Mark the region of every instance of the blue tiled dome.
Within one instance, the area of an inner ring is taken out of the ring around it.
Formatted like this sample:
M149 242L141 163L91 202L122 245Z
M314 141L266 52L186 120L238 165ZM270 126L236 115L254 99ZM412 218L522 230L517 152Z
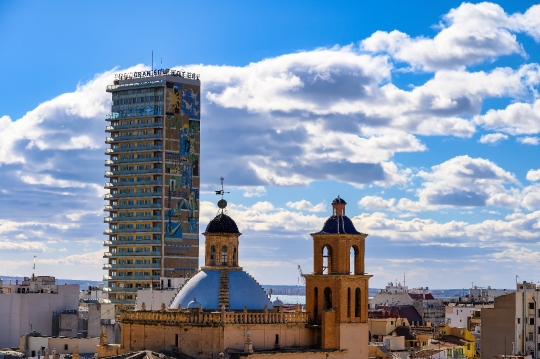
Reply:
M209 222L206 229L206 233L239 233L238 227L233 219L222 212L220 212L216 217Z
M332 203L333 204L345 204L345 205L347 204L346 201L338 196L338 197L333 200Z
M189 280L180 291L174 299L170 307L173 308L186 308L193 298L197 298L197 302L202 305L203 310L220 310L219 305L220 279L221 270L203 270ZM265 304L267 308L273 308L271 303L262 287L246 272L239 270L227 270L229 291L229 310L243 310L245 306L249 310L264 310Z
M328 218L319 234L362 234L355 229L354 225L350 219L346 216L332 216Z

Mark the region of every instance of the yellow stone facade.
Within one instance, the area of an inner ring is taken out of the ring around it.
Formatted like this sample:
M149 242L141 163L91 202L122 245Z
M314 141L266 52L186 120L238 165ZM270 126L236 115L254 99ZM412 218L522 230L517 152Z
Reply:
M314 273L305 275L306 283L306 311L297 305L295 309L286 311L282 307L260 310L231 311L222 306L220 311L205 311L202 307L194 308L163 309L159 311L122 311L120 319L121 325L121 343L117 354L141 350L164 351L174 351L198 358L219 358L222 352L227 359L228 352L251 358L314 358L367 359L369 355L368 296L368 281L371 276L364 273L365 235L354 230L354 234L320 232L312 235L314 246ZM238 234L207 234L205 266L237 266L237 252L230 251L238 247ZM338 198L340 202L333 204L334 214L331 218L344 216L345 202ZM221 264L217 248L227 247L226 263ZM351 273L350 257L352 247L354 267ZM103 349L99 351L101 357L103 353L112 351ZM212 252L212 245L217 249Z

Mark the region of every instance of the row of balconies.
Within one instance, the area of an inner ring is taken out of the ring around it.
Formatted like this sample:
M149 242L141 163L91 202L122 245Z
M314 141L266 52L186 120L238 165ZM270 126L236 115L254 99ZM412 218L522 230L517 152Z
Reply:
M150 228L138 228L120 229L118 228L114 229L110 228L104 229L103 235L104 234L113 234L134 233L161 233L161 228L159 227L154 227Z
M114 154L128 152L140 151L139 152L157 151L162 149L162 145L154 145L152 146L144 146L124 147L112 148L108 148L105 150L105 154L109 155Z
M122 124L106 126L106 132L112 132L120 130L131 129L146 128L150 128L163 127L163 121L160 121L156 122L144 123Z
M140 170L136 169L128 170L106 171L105 172L105 177L113 177L126 175L141 174L158 174L162 173L162 168L153 168L149 169L144 169Z
M103 242L103 246L115 246L136 245L160 245L162 244L161 240L140 240L124 241L114 240L116 241L112 241L108 240L110 241L105 241Z
M148 252L118 252L114 253L108 252L104 252L103 258L107 258L126 257L142 257L140 256L147 257L161 257L161 252L157 251L152 251Z
M103 278L104 281L138 281L136 282L145 281L159 281L161 277L157 276L114 276L104 275Z
M125 269L158 269L162 268L160 263L142 264L122 264L116 263L118 264L104 264L103 267L104 270Z
M104 206L104 211L122 210L125 209L147 209L160 208L163 206L159 203L152 203L148 204L129 204L121 205L123 204L112 205L108 205Z
M105 139L105 143L115 143L133 141L147 139L153 139L155 140L160 139L163 137L163 133L153 133L149 134L139 135L126 136L106 137Z
M104 219L104 223L124 222L139 221L156 221L161 220L161 216L142 216L122 217L117 216L115 217L105 217Z
M159 180L151 180L149 181L144 181L122 182L107 182L104 184L104 188L128 187L139 186L161 186L163 181Z
M154 156L152 157L137 158L125 159L118 159L112 160L114 159L105 160L105 166L110 166L120 164L142 163L149 163L162 162L163 160L161 156Z
M162 196L162 192L136 192L132 193L127 193L105 194L104 197L105 200L110 200L124 198L145 198L154 197L161 198Z

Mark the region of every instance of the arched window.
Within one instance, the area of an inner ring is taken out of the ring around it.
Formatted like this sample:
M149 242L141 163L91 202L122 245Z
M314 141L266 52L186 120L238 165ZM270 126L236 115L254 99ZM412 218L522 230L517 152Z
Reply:
M212 266L216 265L216 249L214 245L212 245L211 247L210 256L210 260Z
M332 272L332 267L331 269L332 261L332 249L329 245L325 245L322 250L323 262L323 274L331 274Z
M361 293L360 288L356 288L355 293L355 317L360 317L360 312L361 310L360 305L361 299L360 297Z
M347 317L351 317L351 288L348 288L347 291Z
M316 320L318 317L318 305L319 301L318 294L318 289L316 286L314 289L314 316Z
M324 291L324 296L325 304L324 309L331 309L332 307L332 290L328 287L326 287Z
M226 267L228 259L227 246L222 246L221 261L221 265Z
M237 264L237 250L236 246L233 246L232 263L233 266L236 266Z
M358 261L359 251L357 246L353 245L350 249L350 274L356 275L361 273L358 273L357 263Z

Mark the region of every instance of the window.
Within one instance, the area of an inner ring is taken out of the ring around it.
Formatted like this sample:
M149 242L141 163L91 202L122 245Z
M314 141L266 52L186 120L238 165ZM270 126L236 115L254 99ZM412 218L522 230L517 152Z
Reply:
M223 266L226 266L227 264L228 259L227 256L227 246L222 246L221 262Z
M325 245L322 250L323 267L322 270L323 274L331 274L332 256L332 250L330 246L329 245Z
M347 290L347 317L350 317L351 315L351 290L349 287Z
M324 302L325 304L324 309L331 309L332 307L332 291L328 286L324 291Z
M68 350L68 344L65 344L64 346L64 350Z
M530 325L534 325L534 318L530 317L532 318L529 318L529 323Z
M360 297L361 293L360 288L356 288L355 293L355 317L360 317L360 310L361 312L360 303Z
M520 318L517 318L517 324L520 324Z
M529 304L529 309L534 309L534 304L535 303L531 302Z

